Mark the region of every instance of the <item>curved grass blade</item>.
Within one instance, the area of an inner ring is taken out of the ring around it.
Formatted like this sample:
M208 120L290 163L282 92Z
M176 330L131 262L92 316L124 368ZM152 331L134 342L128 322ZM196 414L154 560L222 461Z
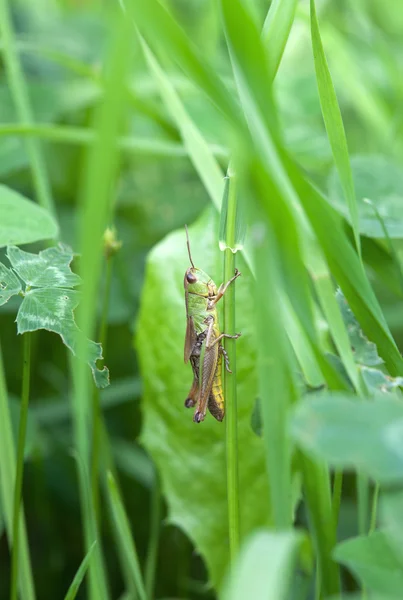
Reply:
M224 184L223 175L222 171L209 146L197 127L188 114L181 100L174 87L160 66L156 58L145 41L141 39L142 48L148 65L154 76L159 88L161 96L171 115L180 130L181 136L192 162L214 205L220 210L222 200Z
M274 0L271 5L264 23L262 34L262 41L267 50L267 58L269 65L269 71L272 79L274 79L279 67L281 60L291 29L294 18L298 0Z
M114 522L123 551L129 567L132 578L140 600L148 600L140 568L136 547L130 531L130 526L116 483L111 472L109 472L107 478L107 489Z
M315 5L315 0L310 0L311 26L311 35L317 83L322 113L336 166L349 209L354 236L358 253L361 257L361 252L358 211L346 137L341 113L325 54L320 34Z
M95 539L93 543L90 547L79 568L65 596L65 600L73 600L75 599L88 568L92 555L94 549L97 542Z
M146 41L162 47L164 54L168 54L209 97L230 121L239 125L239 107L231 94L213 70L207 66L196 49L183 30L164 7L156 0L150 0L146 3L142 0L127 0L126 5L132 7L132 12L135 22Z

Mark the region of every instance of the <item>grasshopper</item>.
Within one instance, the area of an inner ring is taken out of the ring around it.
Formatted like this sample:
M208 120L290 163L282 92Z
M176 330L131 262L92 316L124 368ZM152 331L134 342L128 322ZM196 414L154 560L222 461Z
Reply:
M197 424L203 421L208 408L210 412L218 421L222 421L225 413L221 374L222 368L222 356L224 356L226 370L231 373L228 356L221 343L222 338L237 339L241 334L232 335L225 333L220 333L216 304L224 295L228 287L241 274L237 269L231 279L217 289L216 284L204 271L195 267L192 258L187 227L185 226L189 258L191 265L186 271L184 279L186 314L187 323L184 350L184 358L185 364L190 360L193 372L193 382L185 403L186 408L196 407L193 419Z

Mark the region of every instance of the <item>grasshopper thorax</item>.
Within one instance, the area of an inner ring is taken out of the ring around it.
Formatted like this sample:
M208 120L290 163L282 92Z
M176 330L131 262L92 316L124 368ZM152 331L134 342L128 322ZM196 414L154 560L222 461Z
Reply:
M200 269L193 267L189 267L186 272L184 279L184 287L187 292L191 294L194 294L205 297L209 297L213 296L217 293L217 289L213 281L205 272Z

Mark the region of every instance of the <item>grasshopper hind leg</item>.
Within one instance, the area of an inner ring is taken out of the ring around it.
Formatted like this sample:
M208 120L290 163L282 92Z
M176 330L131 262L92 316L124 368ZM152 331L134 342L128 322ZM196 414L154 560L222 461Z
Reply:
M227 371L227 372L232 373L232 370L230 369L229 358L228 354L224 348L224 347L220 345L220 351L223 355L224 357L225 367Z
M198 379L194 378L192 386L184 403L185 408L191 408L195 406L197 402L197 397L199 389Z
M198 356L191 355L190 359L194 373L194 377L192 385L184 404L185 408L190 408L194 407L197 403L197 399L199 391L199 380L198 376L199 372Z

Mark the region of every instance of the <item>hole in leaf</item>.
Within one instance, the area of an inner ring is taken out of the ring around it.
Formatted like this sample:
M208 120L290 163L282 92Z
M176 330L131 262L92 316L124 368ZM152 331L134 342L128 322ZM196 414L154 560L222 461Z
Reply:
M0 281L0 288L1 290L5 290L7 287L7 283L5 282Z

